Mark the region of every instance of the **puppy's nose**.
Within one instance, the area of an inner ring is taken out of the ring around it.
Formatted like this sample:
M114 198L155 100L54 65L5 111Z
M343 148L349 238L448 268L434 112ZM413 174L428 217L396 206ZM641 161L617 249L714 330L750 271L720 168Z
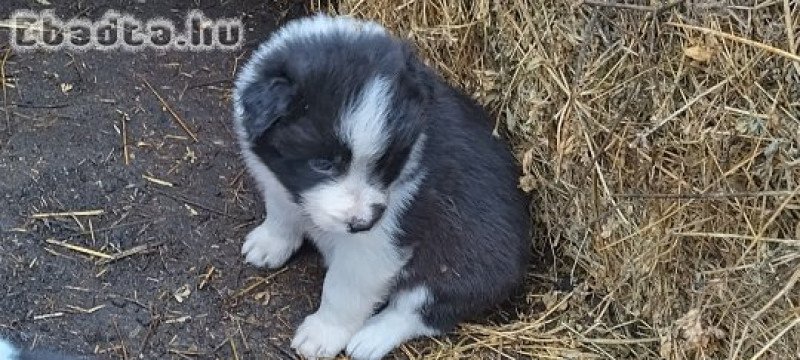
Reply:
M348 222L348 230L352 233L356 233L370 230L380 219L383 215L386 209L386 206L382 204L372 204L370 207L371 211L371 215L369 218L365 219L354 217Z

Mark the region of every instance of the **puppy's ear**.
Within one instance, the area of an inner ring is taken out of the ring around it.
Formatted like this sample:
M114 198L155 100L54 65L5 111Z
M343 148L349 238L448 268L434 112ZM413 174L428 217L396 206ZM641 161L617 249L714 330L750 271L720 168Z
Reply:
M242 124L250 141L254 141L265 132L280 119L288 114L291 105L298 91L297 86L291 80L284 76L272 76L252 83L242 91L240 100L244 111L244 118Z
M412 98L416 99L421 102L425 102L432 96L433 90L433 85L432 80L435 75L431 73L428 67L424 64L422 59L418 56L416 48L411 44L407 42L403 42L403 52L405 60L405 70L400 78L400 84L402 89Z

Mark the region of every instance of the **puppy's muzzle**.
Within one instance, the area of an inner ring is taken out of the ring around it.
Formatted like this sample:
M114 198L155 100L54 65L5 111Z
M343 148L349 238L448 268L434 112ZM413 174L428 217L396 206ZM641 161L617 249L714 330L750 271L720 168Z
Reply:
M355 233L362 232L370 230L381 218L386 210L386 206L382 204L371 204L370 209L371 215L365 218L354 217L350 219L347 224L349 233Z

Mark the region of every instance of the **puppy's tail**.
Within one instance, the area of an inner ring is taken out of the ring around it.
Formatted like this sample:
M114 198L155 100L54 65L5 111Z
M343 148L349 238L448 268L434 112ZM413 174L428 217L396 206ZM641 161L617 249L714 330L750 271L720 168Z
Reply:
M78 360L78 358L56 353L45 351L31 351L18 348L8 341L0 337L0 360Z

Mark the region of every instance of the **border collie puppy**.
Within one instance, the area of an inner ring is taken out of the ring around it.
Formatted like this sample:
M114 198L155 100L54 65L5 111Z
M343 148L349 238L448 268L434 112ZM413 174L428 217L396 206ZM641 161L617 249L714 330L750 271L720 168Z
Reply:
M300 324L290 346L306 358L334 357L343 350L355 359L379 359L410 338L441 334L506 299L522 282L529 255L529 222L526 199L517 187L518 170L510 150L492 135L493 123L480 105L448 85L416 56L412 47L375 23L351 18L319 15L289 22L256 50L237 78L234 91L235 127L244 160L266 201L266 220L247 235L242 251L248 262L256 266L281 267L308 237L322 253L327 268L319 309Z

